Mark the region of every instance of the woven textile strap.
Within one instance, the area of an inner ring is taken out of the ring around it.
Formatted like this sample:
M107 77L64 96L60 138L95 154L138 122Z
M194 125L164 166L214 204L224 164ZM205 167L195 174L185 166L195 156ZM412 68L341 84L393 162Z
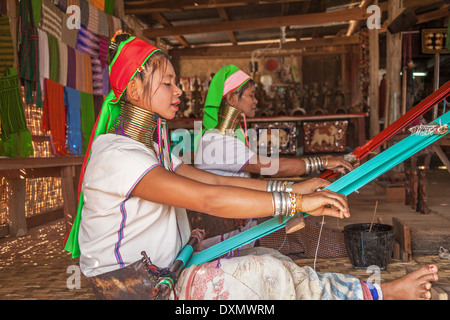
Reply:
M346 195L348 195L362 187L374 179L410 157L421 150L444 136L445 135L411 135L391 147L331 184L325 189ZM250 242L273 232L283 227L289 218L285 217L282 218L273 218L222 242L206 249L192 256L186 266L199 265L215 259ZM448 112L430 124L450 124L450 112ZM308 216L305 212L303 216Z

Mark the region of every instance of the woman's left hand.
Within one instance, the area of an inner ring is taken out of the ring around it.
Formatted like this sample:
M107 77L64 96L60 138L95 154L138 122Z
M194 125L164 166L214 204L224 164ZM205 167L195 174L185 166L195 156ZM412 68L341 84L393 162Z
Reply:
M312 193L318 190L318 189L322 189L330 185L330 182L326 180L319 178L314 178L304 181L300 182L293 185L293 191L294 193L307 194Z
M325 190L303 195L303 200L300 205L301 207L299 211L305 212L313 216L323 216L323 215L340 218L350 218L350 213L347 198L345 195L333 192L329 190Z
M327 169L344 174L354 169L353 165L349 162L345 160L341 157L340 156L336 157L330 156L324 156L322 157L321 157L323 162L324 162L325 169Z

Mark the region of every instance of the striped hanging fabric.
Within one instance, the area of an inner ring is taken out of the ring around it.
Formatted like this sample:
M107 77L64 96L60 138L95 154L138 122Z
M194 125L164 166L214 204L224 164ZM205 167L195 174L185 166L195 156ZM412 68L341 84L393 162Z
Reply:
M7 75L3 77L0 77L0 119L1 123L0 146L0 155L10 157L28 157L33 155L33 148L31 140L31 134L27 126L24 112L21 100L18 77L16 69L11 68L6 71Z
M39 81L39 53L38 34L32 10L32 0L24 0L20 2L19 10L20 12L20 18L19 22L21 27L19 37L19 64L21 67L19 76L23 83L24 89L25 100L27 104L31 104L35 103L39 106L42 106L42 99L41 84ZM35 89L36 93L36 99L34 99L32 94Z
M44 98L43 119L42 126L45 131L50 131L50 136L53 150L56 155L63 156L67 155L66 146L66 119L64 101L64 87L60 84L50 79L44 79L45 94Z
M62 32L63 12L57 7L49 0L42 0L42 10L40 24L40 28L44 31L53 36L57 39L61 39Z
M14 49L11 34L9 19L10 18L6 15L1 14L0 17L0 75L5 75L6 69L14 67Z
M68 151L73 154L82 155L82 142L81 119L81 93L75 89L64 87L64 100L67 112L67 141Z

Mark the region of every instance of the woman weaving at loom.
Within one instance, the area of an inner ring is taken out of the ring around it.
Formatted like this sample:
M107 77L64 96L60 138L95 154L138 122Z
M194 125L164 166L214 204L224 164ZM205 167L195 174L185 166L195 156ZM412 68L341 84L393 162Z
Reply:
M184 208L207 212L213 215L234 218L246 218L289 215L297 211L304 211L315 216L325 215L341 218L349 217L349 210L345 196L326 190L301 195L302 189L312 188L301 184L292 185L292 192L266 192L266 182L258 180L221 177L190 167L171 157L164 128L165 120L175 117L181 91L176 87L174 70L166 55L158 49L136 38L119 33L113 40L117 45L117 51L110 67L110 79L113 90L107 97L92 136L93 140L85 159L89 161L82 175L82 189L78 214L65 247L74 257L79 256L82 271L91 281L99 297L111 297L104 293L115 291L111 286L101 288L101 279L115 279L107 284L126 290L130 279L124 277L121 271L135 265L143 251L148 256L146 273L138 273L143 286L173 262L187 241L190 232ZM250 253L189 267L180 274L174 287L174 296L183 299L376 299L430 299L431 281L437 280L437 267L433 265L418 270L401 279L379 285L366 284L355 277L332 273L317 273L309 267L299 267L291 260L273 250L260 253L253 249ZM130 298L151 298L153 291L134 296L130 287ZM154 131L158 139L153 140Z
M246 119L254 117L258 101L255 97L255 82L244 72L234 65L225 65L213 77L206 97L203 118L203 131L195 138L195 167L218 175L248 177L253 173L274 177L289 177L313 174L328 169L344 174L348 171L353 170L353 166L341 157L326 156L296 157L270 157L259 154L250 149ZM295 254L304 258L311 258L315 256L317 242L319 231L326 240L319 249L317 256L321 258L330 258L347 256L343 235L339 230L325 227L322 233L316 220L310 219L304 222L305 228L287 238L285 233L281 231L267 236L259 241L263 246L276 248L290 254ZM241 220L223 219L187 210L191 226L195 226L206 230L207 239L202 242L202 249L212 245L250 228L259 223L255 219ZM273 184L274 190L279 182L273 180L268 183ZM253 246L255 242L245 245L249 247ZM325 182L316 180L316 185Z

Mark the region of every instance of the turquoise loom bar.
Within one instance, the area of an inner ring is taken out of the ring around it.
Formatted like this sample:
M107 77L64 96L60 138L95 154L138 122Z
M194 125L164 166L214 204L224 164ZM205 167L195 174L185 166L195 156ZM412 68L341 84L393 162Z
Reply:
M346 196L357 190L371 181L439 139L446 135L414 135L412 134L378 155L334 182L327 187L328 190L346 195ZM278 217L266 221L254 227L221 242L198 253L193 255L186 266L197 265L213 260L252 241L256 240L281 228L284 226L289 217ZM447 112L431 124L450 124L450 112ZM308 216L305 212L303 216Z
M178 256L176 260L182 261L184 266L187 262L190 258L193 252L193 247L189 245L186 245L183 249Z

